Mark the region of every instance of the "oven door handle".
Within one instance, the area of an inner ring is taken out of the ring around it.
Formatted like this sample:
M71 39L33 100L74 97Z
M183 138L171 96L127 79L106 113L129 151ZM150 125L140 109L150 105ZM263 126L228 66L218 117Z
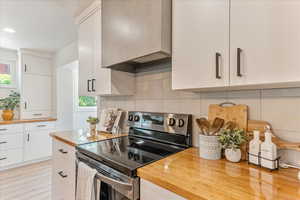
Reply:
M97 179L115 187L115 188L119 188L124 190L131 191L133 188L133 184L124 182L117 180L114 179L106 176L100 173L97 173L95 176Z

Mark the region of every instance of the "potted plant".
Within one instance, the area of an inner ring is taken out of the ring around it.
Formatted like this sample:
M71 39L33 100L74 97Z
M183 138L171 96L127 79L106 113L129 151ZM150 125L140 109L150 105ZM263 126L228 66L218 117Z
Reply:
M221 144L223 149L225 149L225 155L226 159L232 162L239 162L241 159L241 152L240 148L247 140L247 136L244 130L240 129L223 129L218 137L218 139Z
M99 119L95 117L89 117L87 120L87 121L90 125L90 128L91 136L96 136L96 126L99 122Z
M15 108L18 108L20 104L20 94L17 92L11 91L11 92L8 97L7 97L0 99L0 108L2 111L2 116L3 120L8 121L13 119L14 117L14 112Z

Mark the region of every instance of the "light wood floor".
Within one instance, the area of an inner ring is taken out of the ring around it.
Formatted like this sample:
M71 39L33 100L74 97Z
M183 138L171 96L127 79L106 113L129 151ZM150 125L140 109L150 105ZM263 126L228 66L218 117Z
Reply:
M17 168L1 172L0 173L0 200L51 200L51 161L46 161L39 163Z

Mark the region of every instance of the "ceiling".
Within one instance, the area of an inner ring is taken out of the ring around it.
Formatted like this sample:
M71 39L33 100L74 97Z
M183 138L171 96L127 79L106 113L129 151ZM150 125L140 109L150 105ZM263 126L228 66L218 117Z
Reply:
M77 38L76 24L75 23L74 17L78 11L87 6L92 0L0 0L0 47L14 49L25 48L45 51L54 52L65 46L73 41ZM3 32L3 28L13 28L16 32L15 34Z

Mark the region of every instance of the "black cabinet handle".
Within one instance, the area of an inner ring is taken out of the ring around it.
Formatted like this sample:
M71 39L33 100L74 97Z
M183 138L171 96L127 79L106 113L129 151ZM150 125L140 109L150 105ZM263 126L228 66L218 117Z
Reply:
M24 102L24 108L27 109L27 102Z
M62 149L59 149L59 153L60 152L63 154L67 154L69 152Z
M87 91L90 92L91 92L90 88L90 84L91 80L87 80Z
M1 130L0 128L0 131L7 131L7 129L6 128L2 128Z
M95 85L96 79L92 79L92 91L95 92Z
M69 176L65 175L63 171L58 172L59 175L63 178L65 178Z
M222 78L220 74L220 62L221 54L220 53L216 53L216 57L215 60L216 58L215 64L216 62L216 79L221 79Z
M6 144L8 142L4 141L2 142L0 142L0 144Z
M24 72L27 72L27 65L25 63Z
M2 160L6 160L7 158L5 156L4 158L0 158L0 162Z
M241 48L237 48L237 75L238 77L242 77L241 70L241 57L242 49Z
M27 137L27 142L29 142L30 138L30 134L28 132Z

